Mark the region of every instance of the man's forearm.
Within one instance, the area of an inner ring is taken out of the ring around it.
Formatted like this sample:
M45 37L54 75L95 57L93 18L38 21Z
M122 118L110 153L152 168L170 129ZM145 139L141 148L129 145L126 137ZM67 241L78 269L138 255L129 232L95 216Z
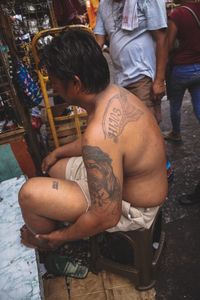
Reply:
M82 144L82 139L81 137L79 138L73 142L70 143L63 146L59 147L58 148L54 150L57 158L59 159L62 158L78 156L81 156L82 154L82 149L81 142Z
M74 224L64 230L61 238L64 242L76 240L86 238L97 234L104 231L109 228L113 227L115 224L112 222L107 222L103 221L101 222L97 216L92 214L90 211L79 217L79 218Z
M55 248L59 247L67 242L81 239L90 237L104 231L109 228L110 228L116 225L118 221L118 218L116 222L113 222L112 218L112 214L107 220L111 220L109 221L105 221L104 217L100 215L98 216L88 211L88 212L82 215L78 218L76 222L69 227L56 230L48 234L37 234L36 237L37 238L46 242L51 249L57 249Z

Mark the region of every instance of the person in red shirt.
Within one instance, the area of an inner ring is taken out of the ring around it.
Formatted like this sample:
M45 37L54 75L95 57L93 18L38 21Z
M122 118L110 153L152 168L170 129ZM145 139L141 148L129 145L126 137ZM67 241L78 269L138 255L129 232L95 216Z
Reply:
M184 94L187 88L191 95L194 112L198 120L200 121L200 1L179 0L174 2L182 5L172 11L169 17L169 26L168 33L169 49L171 52L171 61L172 67L168 81L168 97L170 101L170 111L172 126L172 131L164 135L164 137L169 140L176 141L181 141L181 132L180 128L181 116L181 108Z

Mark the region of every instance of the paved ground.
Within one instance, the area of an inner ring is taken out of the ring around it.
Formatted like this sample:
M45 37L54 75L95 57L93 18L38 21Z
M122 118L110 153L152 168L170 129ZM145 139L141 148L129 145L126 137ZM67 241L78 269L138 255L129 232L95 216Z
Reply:
M167 151L175 171L175 176L174 181L170 188L169 197L164 206L164 219L166 234L166 247L161 260L159 275L156 288L157 294L157 300L200 300L200 257L199 253L200 249L200 204L190 207L183 207L178 203L178 199L184 197L193 190L195 186L200 179L200 126L194 116L190 100L190 96L186 94L184 99L184 103L182 113L182 129L183 143L179 145L167 142ZM164 131L170 129L169 112L169 103L167 100L162 102L163 114L163 121L161 127Z

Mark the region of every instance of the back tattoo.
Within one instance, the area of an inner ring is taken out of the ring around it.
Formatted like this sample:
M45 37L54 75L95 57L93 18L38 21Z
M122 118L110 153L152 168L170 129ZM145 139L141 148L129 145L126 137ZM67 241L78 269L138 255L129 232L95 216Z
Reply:
M125 126L130 122L134 122L140 119L140 117L145 113L140 109L139 109L133 105L127 97L127 93L125 91L121 90L120 89L120 93L115 95L109 100L104 113L102 123L103 130L105 139L108 138L114 140L112 141L116 143L118 142L118 138L122 133L124 129Z

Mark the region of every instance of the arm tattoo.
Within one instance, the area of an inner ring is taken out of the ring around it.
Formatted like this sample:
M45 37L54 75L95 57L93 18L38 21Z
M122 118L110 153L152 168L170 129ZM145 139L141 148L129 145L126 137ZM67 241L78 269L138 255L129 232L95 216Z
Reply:
M116 208L116 204L120 206L121 194L121 188L120 183L118 179L114 174L112 166L112 160L107 153L103 152L99 147L95 147L87 145L83 147L83 154L84 162L87 168L88 180L88 184L91 197L92 205L103 210L108 208L108 205L112 205L112 212L114 215Z
M52 188L58 190L58 185L59 185L58 181L53 181L52 186Z
M124 129L125 126L130 122L134 122L140 119L140 118L144 113L144 112L136 107L128 100L126 92L122 90L120 93L115 95L109 100L103 116L102 125L105 139L107 138L111 139L116 143L118 142L118 138L122 133Z

